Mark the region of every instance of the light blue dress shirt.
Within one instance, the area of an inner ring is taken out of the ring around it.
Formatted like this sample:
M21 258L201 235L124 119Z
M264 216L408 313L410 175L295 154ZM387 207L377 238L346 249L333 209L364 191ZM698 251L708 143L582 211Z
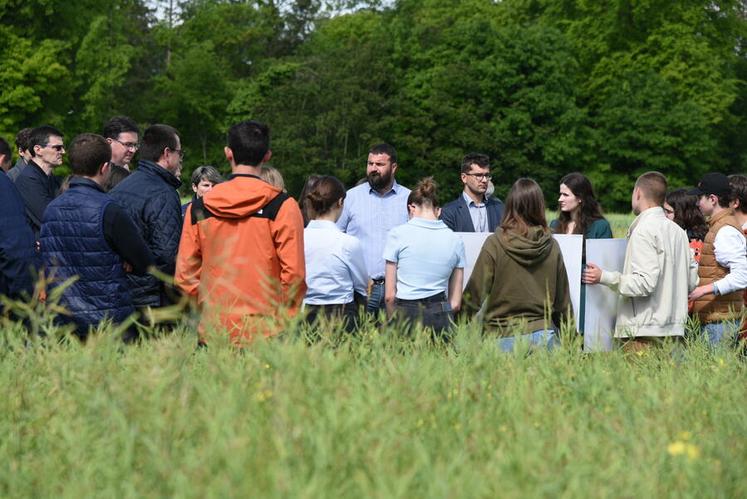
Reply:
M428 220L420 218L412 218L409 222L390 230L383 255L385 260L397 263L396 298L412 300L430 297L447 291L449 278L455 268L464 268L466 263L464 242L440 220Z
M354 237L341 232L332 221L311 220L304 232L304 243L307 291L303 303L313 305L344 304L354 301L354 290L365 297L367 292L368 277L366 272L363 252L360 242Z
M387 235L390 230L408 221L407 200L411 191L395 182L391 190L382 196L371 188L368 183L364 183L347 191L342 214L337 223L338 227L348 234L358 238L363 248L367 271L370 278L383 278L384 274L385 264L382 254Z
M489 232L489 225L487 208L484 200L481 204L476 204L464 191L462 195L468 207L469 213L473 223L474 231L477 232Z

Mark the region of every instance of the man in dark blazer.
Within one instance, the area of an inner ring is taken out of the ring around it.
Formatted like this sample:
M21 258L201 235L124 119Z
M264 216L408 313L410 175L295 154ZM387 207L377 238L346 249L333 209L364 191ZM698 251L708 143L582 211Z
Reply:
M461 170L461 180L464 185L463 192L457 199L446 204L442 209L440 217L447 226L456 232L493 232L500 223L503 213L503 204L499 199L486 195L491 176L488 156L480 153L470 153L464 157Z

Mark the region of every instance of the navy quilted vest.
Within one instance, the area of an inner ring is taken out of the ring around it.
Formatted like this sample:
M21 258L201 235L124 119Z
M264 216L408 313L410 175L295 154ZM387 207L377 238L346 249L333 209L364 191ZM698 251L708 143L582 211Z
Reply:
M113 251L105 239L103 227L103 217L106 206L114 200L96 187L93 182L87 179L74 178L66 192L51 202L45 211L40 239L44 265L54 278L56 285L74 276L80 277L64 293L60 303L73 315L72 319L79 328L96 325L106 317L120 323L135 311L132 302L121 257Z

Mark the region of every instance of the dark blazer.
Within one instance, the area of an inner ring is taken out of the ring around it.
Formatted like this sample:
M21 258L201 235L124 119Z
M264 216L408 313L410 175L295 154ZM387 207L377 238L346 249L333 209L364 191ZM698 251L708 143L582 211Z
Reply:
M460 194L458 198L446 204L442 209L440 217L445 224L455 232L475 232L468 206L464 198L464 194ZM490 232L494 232L499 225L503 215L503 202L494 197L489 197L486 202L486 208L488 216L488 227Z

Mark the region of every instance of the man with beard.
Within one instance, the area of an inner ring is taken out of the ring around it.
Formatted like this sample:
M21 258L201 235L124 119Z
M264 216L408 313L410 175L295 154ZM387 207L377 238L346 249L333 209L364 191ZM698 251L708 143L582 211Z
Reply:
M408 222L407 200L411 190L398 184L395 179L395 174L398 168L396 150L389 144L377 144L370 149L367 162L367 183L363 183L349 190L345 199L343 211L337 223L338 227L345 232L359 239L363 247L366 266L370 281L368 297L367 311L375 314L383 306L385 263L383 256L384 247L389 229Z
M491 177L490 165L488 156L480 153L471 153L464 156L461 169L461 180L464 185L463 193L457 198L443 207L440 218L451 229L456 232L494 232L501 221L503 210L503 203L498 199L487 193Z

